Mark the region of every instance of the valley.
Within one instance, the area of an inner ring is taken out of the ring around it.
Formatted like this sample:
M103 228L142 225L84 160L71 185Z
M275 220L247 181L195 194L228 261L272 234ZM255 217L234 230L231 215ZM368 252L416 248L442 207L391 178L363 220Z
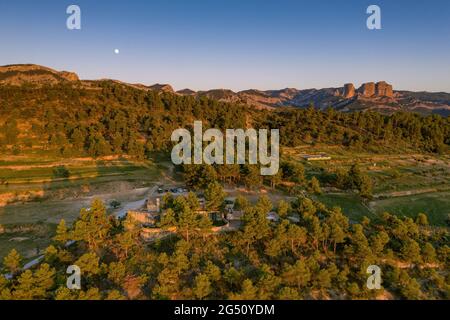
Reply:
M114 201L118 202L117 208L109 207L108 212L112 214L123 211L121 208L136 209L143 205L150 189L160 185L183 184L183 176L175 171L168 155L156 154L146 161L138 162L125 157L111 156L98 159L86 158L77 158L69 159L40 154L39 159L32 153L19 156L8 155L0 157L0 169L3 181L0 187L0 225L2 229L0 237L0 260L14 247L25 257L32 258L38 255L45 246L51 243L51 237L59 221L63 219L70 224L74 222L82 208L88 208L93 199L99 198L109 205ZM322 193L311 197L330 207L340 207L353 222L360 222L364 216L375 220L384 212L415 218L420 213L426 213L432 225L443 226L448 225L450 210L450 155L435 156L419 154L395 153L384 154L349 151L342 147L325 145L311 146L305 145L297 148L282 148L282 159L290 159L304 165L306 178L316 177L321 183ZM329 176L338 170L348 168L356 162L367 171L374 181L373 200L362 199L357 193L339 190L328 185ZM273 190L268 184L252 191L243 186L231 185L224 186L229 198L243 195L252 203L256 203L260 195L267 195L275 205L281 200L290 201L296 197L285 190L282 185ZM327 161L304 161L304 154L326 154L332 159ZM55 169L63 167L69 171L69 177L55 177Z
M448 257L448 230L450 219L450 119L439 114L448 107L447 94L397 92L387 82L367 83L357 89L351 84L332 89L249 91L237 94L227 90L207 92L175 91L169 86L131 84L113 80L80 80L75 74L32 65L0 66L0 259L14 277L4 283L18 298L23 292L15 289L15 278L38 274L49 266L63 273L66 264L98 264L89 279L97 286L78 293L68 292L64 286L45 294L58 299L91 296L169 299L204 297L201 291L192 294L193 281L198 291L208 273L222 290L208 293L211 297L255 299L254 284L264 290L266 276L275 277L278 283L270 295L260 292L262 298L298 299L329 299L403 297L445 298ZM181 128L188 141L195 132L198 120L206 132L224 132L231 128L263 130L278 129L280 142L269 148L277 153L273 175L261 175L264 163L248 161L231 164L209 164L205 161L174 163L171 155L176 141L171 140L172 133ZM386 291L366 290L364 267L375 262L387 270ZM172 275L180 278L180 288L173 288ZM297 274L308 276L301 286L295 278ZM398 286L397 277L406 278Z

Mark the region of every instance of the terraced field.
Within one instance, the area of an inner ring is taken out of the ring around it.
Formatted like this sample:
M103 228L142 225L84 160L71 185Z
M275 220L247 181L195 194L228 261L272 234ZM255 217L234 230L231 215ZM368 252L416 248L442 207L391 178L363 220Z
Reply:
M88 207L94 197L102 198L107 203L113 199L123 202L130 201L141 196L145 189L152 186L164 177L163 173L168 170L160 159L154 160L142 162L135 162L130 159L119 157L112 157L100 159L85 158L71 159L54 158L47 155L43 155L37 159L35 155L5 156L0 159L0 260L12 248L17 248L20 253L27 257L32 257L37 254L39 246L43 248L50 242L49 235L53 234L54 229L61 219L65 219L69 223L76 219L82 207Z
M303 163L308 177L315 176L322 177L324 172L332 173L339 169L348 169L352 164L356 163L369 174L374 184L373 188L374 198L371 202L364 201L356 194L345 192L329 191L315 198L320 201L330 206L339 206L352 220L359 221L363 216L374 217L384 212L405 216L416 217L418 213L426 213L431 224L443 226L447 224L447 220L450 213L450 155L433 156L424 154L392 153L383 153L351 152L341 147L325 146L318 145L286 150L284 155ZM302 154L323 154L331 155L331 160L307 162L302 158Z

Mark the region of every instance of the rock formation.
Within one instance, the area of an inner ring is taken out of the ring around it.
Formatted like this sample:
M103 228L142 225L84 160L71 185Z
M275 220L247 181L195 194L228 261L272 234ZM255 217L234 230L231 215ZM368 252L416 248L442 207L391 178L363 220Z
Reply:
M358 93L363 97L365 98L376 97L374 98L383 97L388 97L392 98L394 95L393 89L392 85L389 84L384 81L381 81L376 83L372 82L365 83L358 89Z
M355 96L355 88L353 84L352 83L348 83L344 85L343 97L347 99Z
M72 72L62 71L61 73L60 71L60 76L62 76L64 78L69 81L79 81L79 78L77 74Z
M59 72L50 68L32 64L19 64L15 65L0 66L0 84L17 85L21 85L26 83L30 83L35 85L52 84L68 81L70 82L79 81L77 74L70 72L63 71Z
M364 83L358 90L359 93L364 97L371 97L375 95L375 83L373 82L367 82L369 83Z
M376 83L376 95L380 97L384 96L387 97L392 97L394 96L393 89L392 85L389 84L384 81L383 81Z
M174 91L174 90L171 85L167 84L157 84L147 87L151 90L158 92L169 92L173 93Z

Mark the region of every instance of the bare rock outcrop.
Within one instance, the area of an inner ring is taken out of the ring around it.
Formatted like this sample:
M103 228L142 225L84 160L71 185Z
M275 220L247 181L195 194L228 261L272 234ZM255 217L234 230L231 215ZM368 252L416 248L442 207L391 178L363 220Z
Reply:
M374 82L363 83L362 85L358 90L359 93L364 97L371 97L375 95L375 91L376 87Z
M381 81L376 84L376 95L380 97L384 96L386 97L390 97L392 98L394 96L393 89L392 85L389 84L384 81Z
M64 82L72 82L79 81L79 76L75 73L64 71L60 72L47 67L31 64L19 64L13 65L0 66L0 84L13 85L21 85L27 83L36 85L53 84Z
M79 81L79 78L77 74L72 72L63 71L59 74L64 78L69 81Z
M154 91L161 92L167 92L174 93L174 90L172 86L168 84L157 84L150 86L149 89Z
M355 95L356 94L354 85L352 83L348 83L344 85L343 97L347 99L354 97Z
M370 82L362 84L362 85L358 90L358 92L362 98L378 98L385 97L394 98L393 86L384 81L380 81L375 84L374 82Z

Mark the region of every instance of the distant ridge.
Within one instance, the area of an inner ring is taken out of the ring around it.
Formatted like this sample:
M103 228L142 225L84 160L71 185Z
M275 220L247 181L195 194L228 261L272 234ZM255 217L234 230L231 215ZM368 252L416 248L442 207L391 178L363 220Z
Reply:
M70 82L79 81L79 77L76 73L64 71L60 71L60 72L50 68L32 64L18 64L12 65L0 66L0 84L13 85L20 85L28 83L39 85L44 84L54 84L62 82Z
M67 83L76 82L90 87L98 81L113 81L118 84L129 86L142 90L149 90L161 93L170 93L180 95L200 97L207 97L215 100L233 103L243 103L258 109L273 109L283 107L289 107L304 108L312 105L317 108L324 109L331 107L337 110L345 112L371 110L375 110L385 113L391 113L397 111L410 111L425 114L440 114L444 116L450 115L450 93L440 92L436 93L426 92L396 91L391 84L384 81L363 83L358 89L351 83L344 84L341 88L305 89L287 88L279 90L268 90L264 91L253 89L237 92L227 89L214 89L206 91L195 91L187 88L176 92L170 84L156 84L148 86L141 84L132 84L119 81L106 79L98 80L80 80L76 73L64 71L57 71L48 67L31 64L16 64L0 66L0 85L13 85L18 86L29 83L36 85L51 85L63 82Z

